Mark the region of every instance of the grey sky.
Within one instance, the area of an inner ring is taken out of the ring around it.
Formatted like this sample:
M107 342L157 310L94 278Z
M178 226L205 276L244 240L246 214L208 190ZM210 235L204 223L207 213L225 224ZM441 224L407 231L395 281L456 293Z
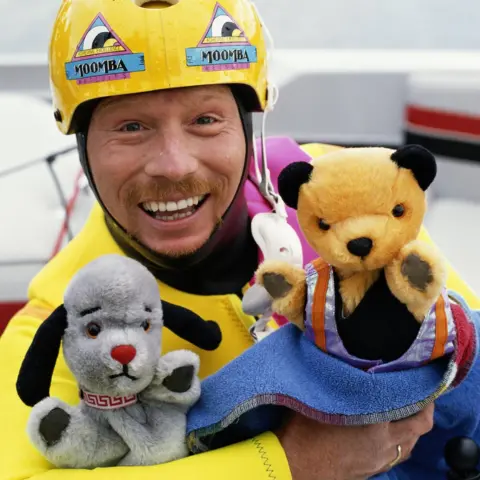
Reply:
M270 29L278 48L413 48L456 49L480 49L480 30L478 26L480 15L480 3L476 0L300 0L289 2L285 0L257 0L257 4ZM46 53L51 26L60 0L24 0L17 2L10 0L0 0L0 54L11 53Z

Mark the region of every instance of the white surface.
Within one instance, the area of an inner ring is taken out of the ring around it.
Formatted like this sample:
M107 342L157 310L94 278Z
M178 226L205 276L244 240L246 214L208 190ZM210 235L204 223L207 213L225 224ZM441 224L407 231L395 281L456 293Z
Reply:
M431 203L425 225L433 239L465 281L480 295L480 242L480 203L459 199L441 198Z
M306 72L287 83L281 85L279 100L272 113L268 114L267 135L289 135L301 141L323 141L332 143L385 144L399 144L402 139L407 74L367 74L363 73L347 74L337 73L327 74ZM259 117L254 123L259 126Z
M21 300L26 298L28 283L50 257L61 229L64 217L63 205L46 162L42 159L48 155L75 145L75 138L61 135L56 128L50 106L46 103L32 97L0 94L0 143L1 147L0 166L0 220L2 235L0 241L0 300ZM80 164L77 152L75 151L58 157L53 165L64 194L67 199L72 195ZM73 232L78 232L85 220L93 201L93 197L87 189L80 195L72 216L71 225ZM6 175L13 167L29 165L25 169Z
M23 171L4 178L0 178L0 202L3 206L0 210L0 223L6 232L11 232L0 244L0 260L16 261L22 259L43 259L48 258L54 246L64 218L64 209L52 177L45 163L41 163ZM67 199L72 195L75 178L80 167L77 153L73 152L58 159L54 167ZM79 196L77 211L87 203L90 197L84 194Z
M272 73L277 82L281 84L301 74L308 72L312 74L319 73L325 74L330 73L384 73L437 72L480 72L480 52L447 50L436 51L426 50L398 50L392 51L380 49L376 50L328 50L324 49L308 50L282 49L273 52L273 66Z
M2 155L0 162L0 173L12 167L20 165L30 161L43 158L53 152L63 150L75 145L75 137L62 135L58 130L54 120L52 107L46 102L34 97L9 93L0 93L0 124Z

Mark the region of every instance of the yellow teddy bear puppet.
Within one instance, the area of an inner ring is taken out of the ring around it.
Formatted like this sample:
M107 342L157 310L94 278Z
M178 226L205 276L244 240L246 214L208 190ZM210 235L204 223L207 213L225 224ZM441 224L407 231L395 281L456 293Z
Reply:
M352 148L338 150L315 159L311 162L294 162L283 170L278 181L279 193L288 206L297 210L298 223L308 242L319 256L310 271L282 261L268 260L261 264L256 273L256 284L264 287L271 297L271 309L305 331L309 311L323 318L329 302L334 306L336 330L349 354L361 359L388 362L399 358L408 350L417 336L422 322L431 314L444 315L445 302L442 293L446 282L447 268L440 252L433 246L417 239L426 211L426 191L435 178L437 170L435 158L427 149L416 145L408 145L395 150L380 147ZM311 275L315 276L314 291L308 292ZM312 328L314 332L325 327L313 324Z
M246 314L270 315L274 311L292 322L268 335L201 383L204 401L197 402L189 414L189 444L194 452L202 452L210 447L215 436L215 448L269 431L275 431L285 419L286 412L293 411L321 423L356 426L394 421L411 416L435 401L435 428L422 438L409 461L395 467L399 477L430 479L447 478L447 473L442 465L445 443L453 437L471 436L478 443L478 409L470 405L480 394L480 370L478 366L478 311L472 311L459 295L446 289L447 268L440 253L433 247L418 240L426 208L426 191L435 178L437 169L434 156L421 146L409 145L396 150L374 147L337 150L310 161L296 162L285 167L278 178L278 191L289 208L296 210L299 226L310 245L309 262L303 266L266 259L256 271L256 283L245 292L241 303Z

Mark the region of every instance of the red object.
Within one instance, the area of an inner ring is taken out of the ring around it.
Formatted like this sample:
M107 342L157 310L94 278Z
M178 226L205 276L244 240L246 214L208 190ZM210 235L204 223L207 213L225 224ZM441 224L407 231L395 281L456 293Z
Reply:
M0 335L2 334L11 318L24 306L26 302L16 301L18 302L8 302L0 303Z
M50 258L53 258L61 249L64 238L66 236L68 229L68 223L72 212L74 208L79 195L81 190L80 186L80 182L83 176L83 171L84 170L80 169L75 180L74 190L72 194L67 203L66 209L66 213L65 218L62 224L61 229L57 237L53 250L52 250Z
M133 346L129 345L120 345L112 349L111 353L111 357L123 365L127 365L135 358L136 354L136 350Z
M480 117L472 115L462 114L443 111L411 105L407 107L407 122L412 126L421 127L446 132L457 134L464 134L474 136L480 136Z
M457 332L457 348L456 363L458 368L458 372L453 385L456 386L463 381L467 374L469 372L475 357L476 343L476 336L474 327L467 317L462 307L453 303L452 302L451 308L455 325Z

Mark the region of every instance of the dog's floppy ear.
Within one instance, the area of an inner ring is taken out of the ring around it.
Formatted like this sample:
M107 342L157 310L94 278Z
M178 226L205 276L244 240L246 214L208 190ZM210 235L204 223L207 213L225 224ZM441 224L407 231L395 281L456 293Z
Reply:
M312 170L313 172L313 167L310 163L302 161L303 162L294 162L285 167L281 172L278 178L278 187L279 193L286 205L294 209L297 209L299 193L301 186L309 181Z
M67 313L63 304L54 310L52 314L40 325L28 350L22 363L16 383L17 392L22 402L28 406L32 407L45 398L49 396L51 380L59 352L63 335L67 326Z
M437 171L437 165L434 155L427 149L419 145L405 145L394 152L391 156L391 158L399 167L411 170L421 189L425 191L435 179Z
M180 337L198 347L205 350L215 350L221 342L222 338L222 333L218 324L213 321L206 321L192 311L185 308L162 300L163 316L164 326Z

